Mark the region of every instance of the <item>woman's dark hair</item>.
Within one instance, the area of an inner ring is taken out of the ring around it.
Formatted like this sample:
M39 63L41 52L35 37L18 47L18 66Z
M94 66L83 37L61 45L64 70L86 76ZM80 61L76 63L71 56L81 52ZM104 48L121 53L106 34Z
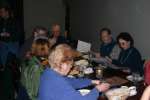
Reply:
M111 30L108 28L102 28L100 31L100 36L103 34L101 33L105 31L110 35L111 34Z
M119 44L119 39L122 39L131 43L129 44L132 46L134 46L134 41L131 35L127 32L121 32L117 37L117 41Z
M49 41L46 39L40 38L34 41L36 43L34 44L41 45L45 45L45 44L49 46Z
M49 49L49 41L46 39L38 38L40 39L35 40L32 44L31 51L33 55L36 55L38 51L42 52ZM48 47L48 48L47 49L47 47Z

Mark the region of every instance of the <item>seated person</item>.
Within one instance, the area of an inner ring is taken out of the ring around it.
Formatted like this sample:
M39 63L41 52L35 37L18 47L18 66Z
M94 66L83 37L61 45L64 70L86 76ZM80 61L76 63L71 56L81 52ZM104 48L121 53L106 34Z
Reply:
M112 35L110 29L106 28L102 28L104 29L101 29L100 34L100 39L102 43L101 42L100 49L100 53L95 53L96 58L98 58L97 61L97 62L101 63L99 62L106 63L108 62L105 60L105 57L109 57L113 59L118 59L120 53L120 49L117 43L112 37ZM104 61L106 62L103 62Z
M41 76L40 83L38 100L97 100L98 96L99 96L99 92L103 92L109 89L109 84L107 83L101 83L101 85L99 80L80 79L66 77L67 75L70 71L72 67L73 63L73 52L69 45L63 44L59 44L61 45L57 45L51 52L49 56L49 61L50 67L48 68L46 68ZM83 97L76 89L78 89L87 86L91 84L95 84L95 88L91 90L91 92Z
M22 73L21 78L22 85L24 86L30 99L32 100L36 100L37 98L38 89L39 85L40 76L43 71L47 65L48 64L43 64L43 61L46 61L48 57L49 51L49 44L48 39L39 39L41 38L38 39L33 42L32 48L31 52L32 50L32 58L23 64L23 67L21 73ZM21 100L23 100L25 99L22 97L23 99L19 99Z
M31 52L30 51L31 46L32 48L32 44L35 38L40 36L44 36L48 38L48 30L45 28L41 26L36 26L34 29L33 27L32 36L27 39L23 45L21 49L21 54L20 54L22 58L27 57L28 57Z
M144 66L144 81L145 85L150 85L150 60L146 60L148 61L145 61Z
M112 64L122 67L124 67L130 70L124 70L122 71L128 72L140 74L142 77L143 73L143 65L141 55L138 50L134 47L134 41L130 34L126 32L123 32L119 34L117 38L117 42L118 42L122 50L121 51L119 57L119 59L115 60L117 59L109 59L109 60Z
M51 46L55 46L62 43L67 43L67 41L65 37L61 36L61 28L59 24L53 24L52 26L50 39L49 39Z
M150 100L150 86L148 86L145 90L141 98L141 100Z

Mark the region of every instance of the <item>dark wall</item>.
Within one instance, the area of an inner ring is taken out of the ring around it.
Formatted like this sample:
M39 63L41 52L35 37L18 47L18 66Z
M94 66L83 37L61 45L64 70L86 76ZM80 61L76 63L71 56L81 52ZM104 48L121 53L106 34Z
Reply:
M143 58L149 58L150 56L150 45L149 47L150 38L149 40L150 34L150 27L149 29L150 23L150 13L149 9L150 9L149 3L150 5L150 0L101 0L71 0L71 32L74 37L83 40L87 41L92 43L94 49L98 50L99 48L99 37L98 33L101 28L104 27L108 27L112 29L114 37L118 35L120 32L125 31L130 32L133 37L134 37L135 41L135 45L139 50L142 54Z
M62 32L64 32L65 22L65 6L62 0L24 0L24 26L27 39L30 35L31 37L31 32L34 27L38 25L43 26L49 29L50 30L52 24L55 23L59 23L62 27Z

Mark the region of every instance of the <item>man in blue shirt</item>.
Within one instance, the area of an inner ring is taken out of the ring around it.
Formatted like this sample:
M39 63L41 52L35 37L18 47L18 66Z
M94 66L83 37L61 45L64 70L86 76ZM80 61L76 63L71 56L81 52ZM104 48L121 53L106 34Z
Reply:
M106 66L111 66L107 60L106 58L108 57L112 59L118 59L120 52L121 51L119 46L118 46L116 41L112 38L112 35L110 29L106 28L104 28L100 30L100 41L101 39L100 52L98 53L94 53L94 54L96 58L92 58L92 60L98 63L102 64Z

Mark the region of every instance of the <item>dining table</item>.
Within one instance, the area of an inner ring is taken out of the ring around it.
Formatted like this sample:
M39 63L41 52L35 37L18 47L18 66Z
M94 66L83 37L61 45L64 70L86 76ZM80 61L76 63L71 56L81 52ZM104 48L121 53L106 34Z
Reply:
M118 69L114 69L109 67L105 67L107 68L104 68L103 73L103 78L98 80L101 80L99 81L104 80L112 85L113 83L114 87L114 88L118 88L122 86L126 86L128 87L135 86L136 88L137 94L133 96L130 96L126 99L129 100L140 100L141 96L142 96L143 92L146 87L144 84L144 80L137 82L129 81L126 77L129 75L131 75L131 73L127 73L122 71L123 70ZM97 68L99 64L91 61L89 60L88 60L90 64L89 64L92 69L94 70L92 74L86 75L84 75L84 77L92 79L99 79L96 76L96 66ZM97 100L108 100L104 92L103 94L102 92L101 96L100 94ZM94 87L92 86L89 86L84 88L88 89L92 89ZM81 59L84 59L82 58L76 58L75 60L77 61ZM112 82L109 80L113 80L113 82ZM107 81L108 80L110 81Z
M130 96L126 99L129 100L140 100L141 96L142 96L143 92L146 87L144 84L144 81L136 82L137 83L133 82L132 82L126 79L126 76L130 75L126 73L119 70L110 69L106 69L104 72L104 77L107 81L107 78L112 79L110 78L117 77L121 79L126 81L124 82L126 83L121 83L118 85L122 86L126 86L131 87L132 86L136 86L137 94L133 96ZM106 96L104 95L100 95L98 99L99 100L108 100Z

